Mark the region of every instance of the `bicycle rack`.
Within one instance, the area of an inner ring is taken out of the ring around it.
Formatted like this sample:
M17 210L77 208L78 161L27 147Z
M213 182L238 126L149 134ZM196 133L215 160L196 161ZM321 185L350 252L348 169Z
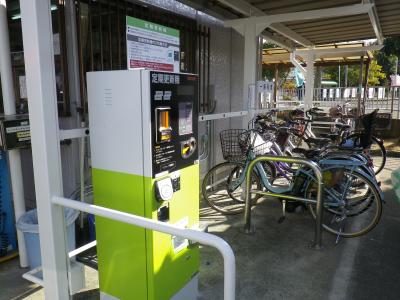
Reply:
M300 201L308 203L316 203L316 220L314 241L312 247L318 250L322 248L322 222L323 208L322 187L323 183L321 170L315 162L300 158L281 156L272 156L264 155L254 159L250 164L246 172L246 185L245 192L246 190L245 207L245 222L244 229L245 233L249 234L254 232L254 229L251 225L251 174L256 164L263 161L294 163L308 166L312 169L317 179L318 190L317 193L317 200L304 198L290 195L279 194L275 193L258 191L256 193L262 195Z

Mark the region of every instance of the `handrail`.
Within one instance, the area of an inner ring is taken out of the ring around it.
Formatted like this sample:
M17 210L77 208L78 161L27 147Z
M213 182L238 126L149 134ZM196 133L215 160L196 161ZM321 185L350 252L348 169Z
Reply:
M313 247L316 249L322 249L322 217L323 213L322 182L322 174L320 168L315 162L300 158L289 157L283 156L272 156L264 155L258 157L251 161L248 167L246 173L246 187L245 210L245 219L244 232L252 232L251 223L251 175L254 168L256 164L262 161L266 161L281 162L301 164L310 167L313 171L317 179L318 189L317 193L316 210L316 223L315 230L314 243ZM274 196L272 193L269 195Z
M211 234L190 229L186 229L162 222L127 213L95 205L55 196L51 199L53 203L64 207L67 207L88 213L126 223L140 227L168 234L185 238L206 245L216 248L220 252L223 257L224 263L224 300L235 300L235 284L236 276L235 257L232 249L226 241L219 237Z

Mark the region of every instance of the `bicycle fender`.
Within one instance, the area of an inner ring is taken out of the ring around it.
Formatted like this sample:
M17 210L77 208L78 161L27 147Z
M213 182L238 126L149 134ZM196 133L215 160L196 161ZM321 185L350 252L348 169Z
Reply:
M382 146L384 143L383 139L379 138L375 136L373 136L373 140L374 138L378 144ZM385 153L386 151L386 149L384 148Z
M382 190L378 184L378 183L375 178L371 178L371 175L370 175L366 172L363 170L359 168L357 168L357 171L363 175L370 180L377 190L380 196L381 201L384 202L385 202L384 198L384 194Z
M357 172L364 176L371 181L371 182L377 190L379 194L381 201L384 202L384 196L383 192L374 177L371 177L371 175L363 170L364 169L358 167L356 168ZM356 169L353 167L352 169L350 166L345 166L341 165L343 168L350 172L352 172ZM326 168L323 168L322 171L337 168L335 167L338 167L333 165Z

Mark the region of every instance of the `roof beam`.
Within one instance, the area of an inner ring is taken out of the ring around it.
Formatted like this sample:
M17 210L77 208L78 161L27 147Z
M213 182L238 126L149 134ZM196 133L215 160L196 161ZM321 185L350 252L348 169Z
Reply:
M289 51L293 51L295 47L294 43L289 40L287 40L282 37L273 35L274 34L267 31L265 31L261 33L261 35L264 39L268 40L277 45Z
M316 48L308 50L295 50L293 54L302 57L306 56L310 53L312 53L317 57L328 54L342 53L355 52L366 51L364 52L371 51L375 51L379 50L384 46L382 45L371 45L373 46L355 47L331 48L326 48L320 49Z
M306 47L314 46L313 45L313 43L309 40L304 37L291 29L285 25L284 25L280 23L274 23L269 26L269 28L270 28L282 35L292 40L297 43Z
M248 2L243 0L217 0L221 3L235 10L248 17L257 16L267 16L264 12ZM271 24L270 28L282 35L301 45L306 46L313 46L313 43L304 37L294 31L285 25L278 23L274 23L276 24Z
M237 18L237 15L236 15L216 6L214 6L210 5L208 1L204 0L200 0L196 1L192 0L179 0L179 2L192 8L198 11L202 12L211 16L218 19L222 19ZM145 2L146 4L149 2Z
M367 14L373 6L373 4L365 3L361 4L357 4L330 8L296 12L290 13L271 15L252 17L230 20L224 22L225 26L238 27L245 25L243 24L256 25L259 32L274 23L285 22L297 21L304 20L312 20L326 18L346 16L352 15Z
M376 7L374 1L375 0L364 0L365 3L373 4L373 7L369 10L368 14L375 34L378 42L379 44L383 44L384 37L382 31Z
M253 16L263 16L266 14L261 10L259 9L248 2L243 0L218 0L218 2L222 3L222 4L235 10L248 17Z

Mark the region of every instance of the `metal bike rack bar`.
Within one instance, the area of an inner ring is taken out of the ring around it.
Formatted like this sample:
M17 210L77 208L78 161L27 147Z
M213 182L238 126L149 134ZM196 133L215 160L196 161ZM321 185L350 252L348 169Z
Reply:
M111 209L61 197L56 196L52 198L52 203L65 207L67 207L106 218L148 229L168 234L185 238L189 240L193 241L216 248L222 255L224 262L224 300L235 300L235 284L236 276L235 257L232 249L226 241L219 237L212 234L202 232L191 229L186 229L182 228L162 222Z
M315 162L300 158L281 156L269 156L265 155L256 158L250 162L249 166L246 172L246 187L245 210L245 220L244 231L247 233L252 233L253 229L251 225L251 174L256 164L263 161L294 163L308 166L312 169L317 179L317 183L318 187L316 205L316 218L315 233L313 247L316 249L322 249L322 221L323 209L322 186L323 184L321 171L319 167ZM301 201L306 202L314 202L314 200L288 195L266 192L256 192L257 194L261 194L269 196Z

